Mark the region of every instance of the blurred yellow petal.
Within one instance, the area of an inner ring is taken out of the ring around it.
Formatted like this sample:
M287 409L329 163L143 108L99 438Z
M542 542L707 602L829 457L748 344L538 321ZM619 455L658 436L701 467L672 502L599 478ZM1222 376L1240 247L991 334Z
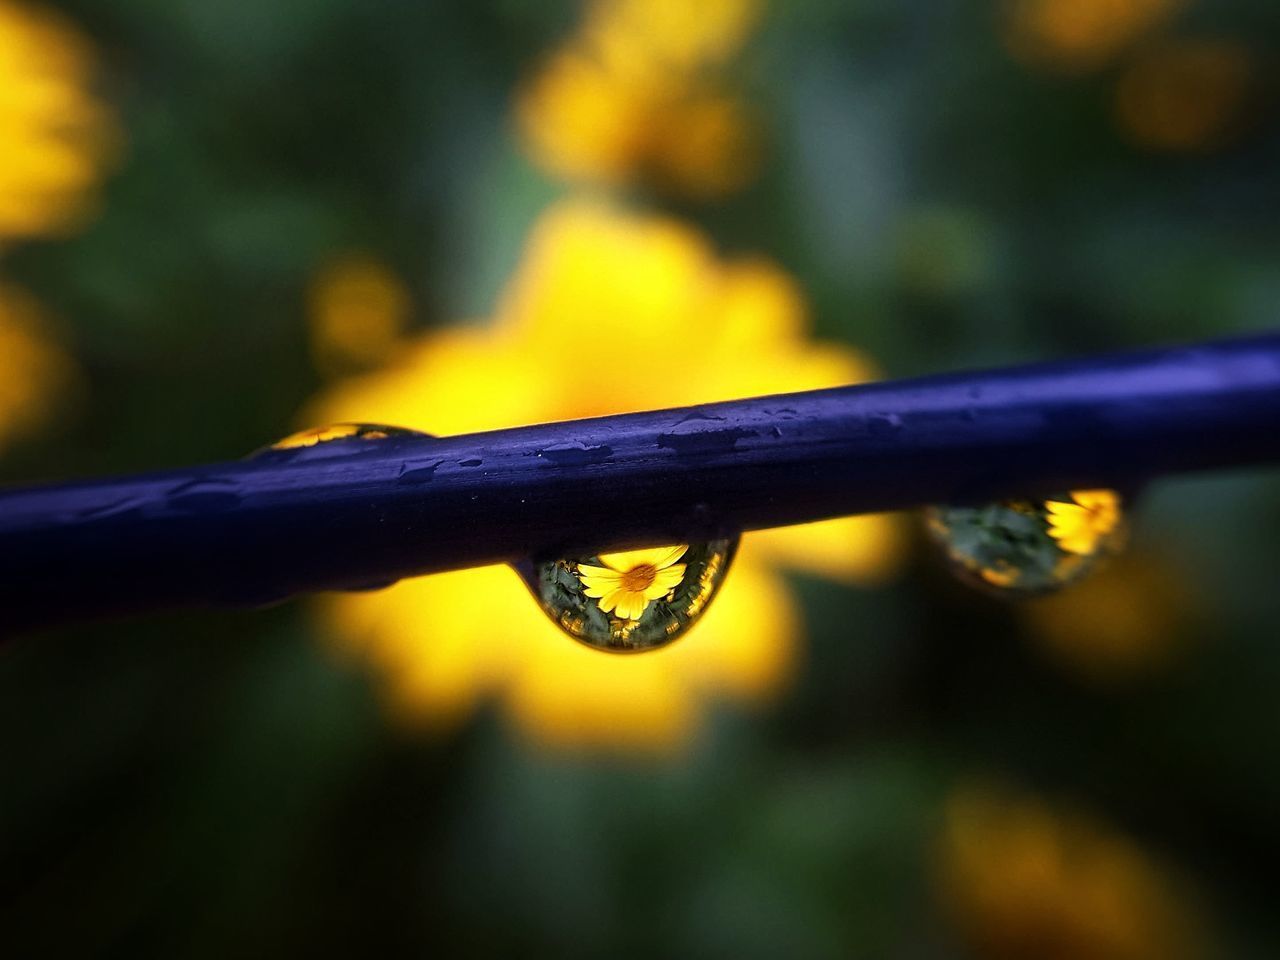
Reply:
M718 196L738 188L756 174L759 139L755 124L738 99L721 91L719 78L754 26L758 4L753 0L716 0L690 5L677 0L637 3L632 0L601 0L591 6L579 30L545 60L517 92L514 114L521 140L534 162L563 177L616 184L646 179L661 187L699 197Z
M1009 960L1038 960L1045 957L1102 958L1109 960L1182 960L1203 955L1196 905L1169 873L1127 837L1094 819L1011 790L971 784L955 791L948 801L943 829L938 840L938 883L949 915L969 944L980 956Z
M94 65L90 46L67 21L48 11L0 0L0 146L0 239L59 233L77 225L92 205L94 190L114 154L118 133L110 113L86 87Z
M499 303L498 316L520 338L551 356L563 356L565 340L576 339L588 328L597 340L628 345L630 359L674 353L688 335L704 300L714 292L717 266L706 241L680 222L664 218L631 216L603 203L570 200L554 206L537 222L520 265ZM581 371L599 384L620 379L606 363Z
M713 198L739 189L755 178L760 165L761 143L756 123L742 102L730 96L707 94L668 106L664 124L655 125L651 142L655 145L650 163L660 182L694 197Z
M716 598L688 637L655 654L668 659L688 682L705 691L757 703L775 695L789 682L797 664L802 626L796 602L784 579L761 563L750 546L744 542Z
M1005 5L1004 39L1011 53L1027 63L1063 72L1081 72L1098 68L1174 12L1182 4L1182 0L1008 0Z
M1256 71L1249 51L1243 44L1233 41L1196 39L1155 44L1139 52L1117 83L1115 113L1122 132L1137 145L1154 150L1180 152L1213 150L1226 144L1242 125L1245 105Z
M314 363L323 374L332 375L368 367L387 360L397 348L409 318L410 300L408 291L398 277L384 265L367 256L352 254L330 263L313 279L308 298L311 350Z
M404 344L388 367L376 373L345 380L305 409L301 421L308 424L343 421L356 421L410 427L438 435L454 435L558 418L553 383L514 346L487 331L457 328Z
M631 173L635 158L643 152L644 128L637 122L647 109L644 92L621 85L592 56L571 47L548 56L537 73L519 89L514 113L524 146L536 162L560 176L608 182L624 181Z
M643 655L617 656L592 650L571 641L546 622L546 632L529 639L537 647L529 665L515 679L504 702L519 726L540 742L561 747L606 749L625 752L659 753L681 748L698 725L699 713L696 692L674 674L662 651Z
M589 6L581 34L613 69L623 75L635 75L649 69L696 70L725 61L738 52L758 20L762 5L761 0L700 0L696 4L684 0L596 0Z
M1108 682L1134 678L1164 665L1184 648L1201 602L1194 581L1173 564L1157 555L1121 554L1101 570L1066 591L1030 601L1018 607L1034 638L1056 662L1088 679Z
M80 375L77 365L61 346L46 317L34 298L12 285L0 284L0 454L11 444L35 435L53 421L73 396L80 384Z
M339 629L338 640L383 668L392 680L391 692L394 705L406 716L448 725L465 718L483 695L498 688L505 677L524 657L523 636L528 629L550 626L514 572L505 566L488 566L404 580L384 590L335 595L326 598L326 607Z
M905 559L907 540L906 524L902 516L893 514L876 514L850 517L752 532L745 536L753 549L784 566L848 583L864 585L885 582L899 571Z
M446 434L858 382L875 373L868 359L848 347L807 341L807 309L801 292L783 270L764 260L723 261L702 234L673 218L627 213L609 205L572 200L551 207L535 225L524 256L500 297L493 326L430 332L403 343L388 366L330 387L307 408L305 423L352 421L400 425ZM329 605L338 634L389 674L389 689L405 716L434 728L460 719L488 697L501 699L525 731L544 743L666 750L692 736L705 701L720 696L759 703L782 692L795 664L802 627L793 597L771 564L787 563L850 582L876 582L897 565L895 521L879 517L842 521L789 533L748 536L719 594L685 639L659 651L623 658L586 649L549 621L513 574L461 572L398 585L383 594L336 596ZM668 593L687 572L681 546L609 553L575 571L600 608L624 620L640 617L651 602ZM580 344L588 331L594 357L652 357L655 376L621 376L615 362L583 362ZM393 597L384 612L372 612L382 596Z

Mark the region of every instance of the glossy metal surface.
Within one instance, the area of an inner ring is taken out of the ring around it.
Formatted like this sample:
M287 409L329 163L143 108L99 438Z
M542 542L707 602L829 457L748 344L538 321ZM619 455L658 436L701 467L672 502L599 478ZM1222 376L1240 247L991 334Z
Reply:
M281 451L254 460L0 494L0 632L76 618L186 604L263 603L304 591L377 585L420 573L519 559L705 539L744 530L943 501L973 501L1096 486L1133 487L1166 473L1280 462L1280 335L1253 339L976 373L943 376L515 429L443 439L415 437L324 445L301 452Z

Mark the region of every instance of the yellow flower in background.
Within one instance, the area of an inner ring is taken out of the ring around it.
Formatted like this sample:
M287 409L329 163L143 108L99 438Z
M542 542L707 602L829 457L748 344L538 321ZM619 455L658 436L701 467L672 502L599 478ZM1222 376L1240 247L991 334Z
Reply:
M627 620L638 620L650 602L658 599L678 585L684 576L686 565L676 562L689 550L687 545L674 546L601 554L599 558L603 566L578 564L577 573L585 588L585 595L599 600L599 608L607 614L616 610L616 617Z
M1200 956L1202 935L1192 902L1170 875L1130 839L1092 818L1007 789L968 785L955 791L948 800L937 850L937 874L940 896L947 912L976 955L993 960L1187 960Z
M1120 128L1134 143L1149 149L1175 152L1209 150L1222 146L1239 127L1254 71L1251 55L1241 43L1223 40L1186 40L1154 44L1140 52L1126 68L1116 90L1115 113Z
M350 373L371 367L386 360L396 348L410 317L410 294L399 278L385 265L366 255L350 254L327 265L313 280L308 294L308 311L312 359L317 369L327 375Z
M724 73L752 31L760 9L756 0L713 0L696 4L671 0L597 0L589 6L579 31L549 56L518 94L515 115L523 143L536 162L559 176L616 184L641 181L701 198L721 195L742 186L757 172L759 135L742 101L725 91Z
M29 295L10 285L0 284L0 453L14 443L34 435L46 427L58 412L77 383L79 374L73 361L57 342L40 308Z
M1105 682L1125 680L1161 668L1180 652L1191 634L1187 627L1195 620L1200 601L1193 580L1164 558L1146 553L1124 553L1113 559L1106 568L1072 586L1069 591L1036 599L1019 606L1034 638L1056 662L1088 679Z
M427 334L403 347L398 363L327 390L306 411L310 423L349 420L409 426L442 435L823 387L866 380L874 374L869 363L851 348L808 340L805 304L793 281L775 265L759 259L721 260L699 233L670 218L626 214L596 203L569 201L549 208L534 227L520 265L500 298L493 323ZM380 592L329 597L324 606L344 645L363 652L386 673L395 706L417 722L437 726L460 721L489 697L499 697L522 728L542 742L655 750L677 746L694 732L707 699L724 696L757 703L780 692L795 664L802 627L794 599L778 568L786 564L854 584L878 583L897 570L903 540L896 518L872 515L746 535L721 592L689 636L659 651L623 658L584 648L551 625L516 574L501 566L409 579ZM631 570L626 559L614 562L613 570Z
M89 210L95 189L112 154L117 133L111 114L89 89L95 61L87 41L57 14L44 10L0 0L0 244L10 239L55 233L75 226Z
M1072 503L1053 500L1046 501L1048 532L1063 551L1082 556L1090 556L1096 552L1099 542L1117 528L1122 518L1119 495L1111 490L1072 491Z
M1004 11L1004 41L1012 54L1027 63L1064 72L1083 72L1101 67L1139 38L1173 13L1183 0L1006 0Z

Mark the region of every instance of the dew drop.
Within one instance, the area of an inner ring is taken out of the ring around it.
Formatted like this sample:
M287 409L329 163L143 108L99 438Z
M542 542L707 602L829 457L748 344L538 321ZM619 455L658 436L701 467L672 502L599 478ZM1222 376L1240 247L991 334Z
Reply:
M1104 559L1121 551L1128 536L1120 495L1113 490L1078 490L1040 500L1012 499L978 507L934 506L925 511L928 531L945 552L952 570L961 580L995 594L1014 597L1050 593L1086 577Z
M251 453L247 459L275 456L293 457L314 452L323 447L325 451L336 450L338 446L346 448L358 443L414 437L420 438L431 436L420 431L394 426L366 423L339 423L298 431Z
M572 638L592 648L617 653L639 652L661 648L678 638L701 617L722 584L738 544L738 537L684 545L608 553L518 564L516 568L549 618Z

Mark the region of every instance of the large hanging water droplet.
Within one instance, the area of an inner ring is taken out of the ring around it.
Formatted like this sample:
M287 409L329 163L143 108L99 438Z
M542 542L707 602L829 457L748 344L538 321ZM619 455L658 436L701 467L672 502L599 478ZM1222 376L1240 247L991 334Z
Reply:
M247 459L277 456L291 459L301 455L324 454L359 448L354 445L403 438L421 438L431 436L420 431L394 426L366 423L338 423L299 431L252 452Z
M667 645L686 631L704 613L723 581L739 541L735 538L683 545L609 553L520 564L517 569L548 616L571 637L593 648L618 653L647 651Z
M1088 575L1102 559L1121 550L1128 535L1119 494L1111 490L1081 490L1040 500L1007 500L979 507L936 506L927 509L926 522L932 537L944 548L953 571L964 581L994 593L1019 596L1043 594L1057 590Z

